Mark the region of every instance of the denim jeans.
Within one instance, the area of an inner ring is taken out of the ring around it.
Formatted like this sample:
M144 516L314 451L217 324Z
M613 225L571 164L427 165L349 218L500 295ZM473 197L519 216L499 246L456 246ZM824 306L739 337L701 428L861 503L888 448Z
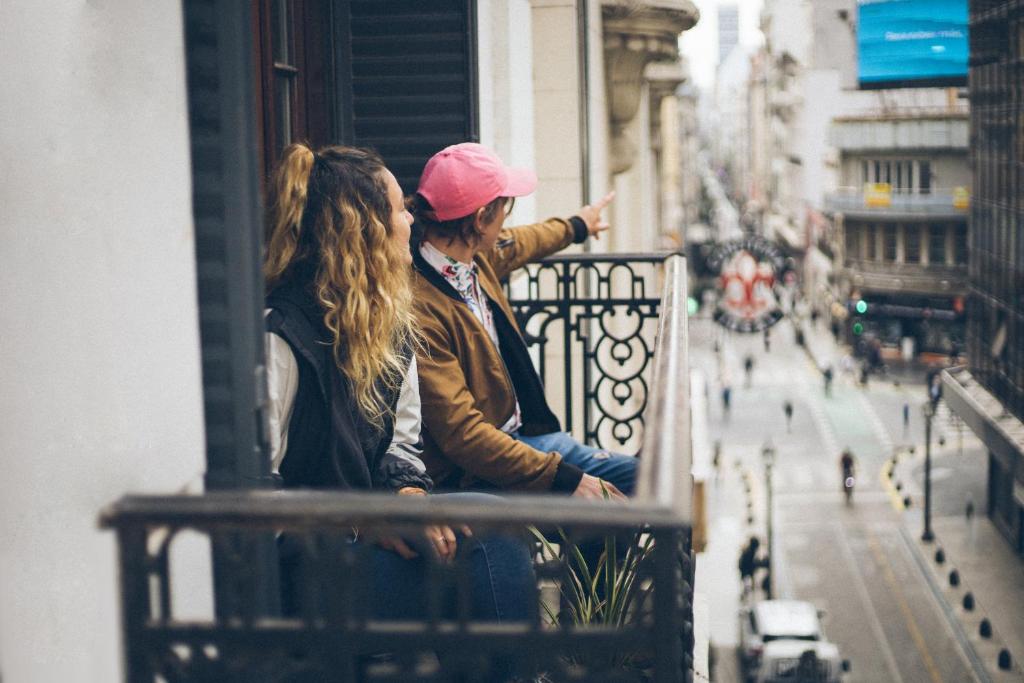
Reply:
M536 583L528 546L524 539L508 534L489 534L482 531L468 538L456 529L458 547L454 565L444 567L437 574L441 579L439 603L443 608L441 618L456 618L456 583L461 572L468 578L470 616L475 620L498 622L534 620L537 606ZM395 553L371 543L335 538L326 546L346 544L355 551L355 566L343 566L341 547L337 548L339 561L333 566L321 560L317 561L319 572L328 574L323 584L326 590L333 593L347 582L349 587L340 592L349 595L355 610L370 618L402 620L427 618L430 592L438 587L428 585L429 566L424 550L419 557L407 560ZM283 609L286 615L299 614L304 583L317 580L312 563L297 539L285 537L280 545ZM468 500L484 503L499 501L497 497L479 493L451 493L431 497ZM423 543L409 538L409 545L418 549L423 548ZM455 570L460 564L463 572Z
M625 495L632 495L635 489L637 461L636 457L619 454L582 444L566 432L556 432L537 436L513 435L516 439L538 450L545 452L555 451L561 454L563 460L582 469L585 473L602 479L613 484Z
M525 538L479 532L468 538L455 528L457 539L456 565L465 563L467 577L470 583L470 615L475 620L498 622L527 621L535 618L537 602L535 574ZM411 543L420 553L420 557L408 561L393 552L371 545L373 575L374 615L382 619L426 618L428 589L426 582L428 568L422 543ZM442 617L455 618L457 574L445 571L440 604L444 606ZM498 501L498 497L477 493L436 494L433 498L468 499L484 503Z

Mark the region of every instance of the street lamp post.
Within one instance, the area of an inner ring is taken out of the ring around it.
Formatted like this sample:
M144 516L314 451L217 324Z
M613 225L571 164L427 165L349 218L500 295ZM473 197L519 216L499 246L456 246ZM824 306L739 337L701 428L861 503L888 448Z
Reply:
M932 420L935 414L935 407L931 400L927 400L923 407L925 422L925 462L924 485L924 527L921 540L925 542L930 542L934 540L934 536L931 526L931 442Z
M767 600L773 598L773 559L774 555L773 532L773 504L772 469L774 462L775 450L769 438L762 447L762 455L765 471L767 501L766 510L767 554L765 590Z

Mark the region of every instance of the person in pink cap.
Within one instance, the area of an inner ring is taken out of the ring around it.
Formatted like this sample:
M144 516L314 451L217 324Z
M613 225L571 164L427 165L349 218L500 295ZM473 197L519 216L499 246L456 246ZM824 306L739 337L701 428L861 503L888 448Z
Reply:
M633 493L637 459L586 446L564 432L548 405L543 387L499 281L517 268L599 234L608 228L600 214L613 197L612 193L568 219L554 218L537 224L508 229L503 225L515 198L532 193L538 180L529 169L506 167L494 153L476 142L450 146L429 159L410 206L423 239L413 250L415 312L424 342L417 353L424 434L423 459L436 486L447 489L493 489L560 492L586 498L621 497Z

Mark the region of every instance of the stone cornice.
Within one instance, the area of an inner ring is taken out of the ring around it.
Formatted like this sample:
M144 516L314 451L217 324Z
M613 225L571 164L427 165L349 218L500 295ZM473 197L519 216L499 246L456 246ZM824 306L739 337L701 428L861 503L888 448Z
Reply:
M604 0L602 7L606 86L611 132L611 170L615 174L624 172L632 166L636 153L636 143L629 138L626 129L637 113L644 83L644 70L651 62L670 62L678 59L678 40L680 33L693 27L699 18L699 12L691 0Z

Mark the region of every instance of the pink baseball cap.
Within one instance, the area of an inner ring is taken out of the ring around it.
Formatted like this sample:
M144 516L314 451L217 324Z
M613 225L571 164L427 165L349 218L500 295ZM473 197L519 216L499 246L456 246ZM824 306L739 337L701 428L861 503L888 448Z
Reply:
M533 193L537 183L536 175L531 169L506 167L496 154L478 143L461 143L444 148L430 159L423 170L417 191L430 203L438 221L447 221L466 216L500 197L517 197Z

